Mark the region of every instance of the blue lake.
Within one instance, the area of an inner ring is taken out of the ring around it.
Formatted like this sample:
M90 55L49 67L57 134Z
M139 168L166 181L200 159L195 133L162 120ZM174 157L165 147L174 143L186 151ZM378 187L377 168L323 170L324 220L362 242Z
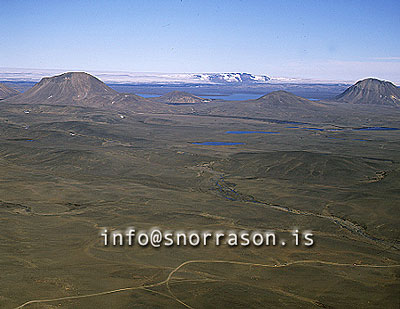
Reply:
M191 144L197 145L214 146L225 146L240 145L244 145L244 143L236 142L194 142Z
M358 128L353 130L363 131L367 131L366 130L370 131L374 131L389 130L400 130L400 129L396 128L384 127L366 127L362 128Z
M136 94L142 97L147 98L158 97L162 95L154 94L148 94L138 93Z
M345 140L344 138L340 138L331 136L328 136L326 137L332 139Z
M261 131L228 131L224 133L229 134L278 134L281 132L277 132Z
M324 131L324 129L316 128L305 128L303 129L309 130L322 131Z

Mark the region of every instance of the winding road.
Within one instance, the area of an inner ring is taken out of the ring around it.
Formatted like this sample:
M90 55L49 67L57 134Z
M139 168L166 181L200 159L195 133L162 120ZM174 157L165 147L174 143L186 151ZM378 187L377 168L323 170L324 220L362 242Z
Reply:
M171 290L170 283L175 273L184 267L190 264L222 263L258 267L279 268L290 267L291 265L304 264L318 264L341 267L352 267L375 268L393 268L400 267L400 264L392 265L379 265L357 264L338 263L334 262L315 260L302 260L290 262L284 264L276 265L265 264L224 260L188 260L179 265L170 272L166 279L160 282L141 286L129 287L89 294L48 299L30 300L15 308L16 309L20 309L32 304L45 303L58 301L71 300L107 295L127 291L138 290L140 289L153 292L167 297L172 298L182 305L188 308L194 308L176 297ZM149 290L150 288L164 285L165 284L170 294L170 295L151 290ZM321 303L316 300L311 302L315 305L321 307ZM210 279L199 280L202 281L210 281Z

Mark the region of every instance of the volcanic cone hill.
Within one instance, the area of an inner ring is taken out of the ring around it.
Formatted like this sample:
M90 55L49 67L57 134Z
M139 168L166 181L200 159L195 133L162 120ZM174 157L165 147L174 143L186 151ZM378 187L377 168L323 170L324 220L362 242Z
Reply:
M315 106L320 104L311 101L307 99L295 95L286 91L281 90L277 91L274 91L263 96L254 101L259 105L267 107L267 106L280 107L290 108L291 107L300 107Z
M153 102L154 101L165 103L189 104L202 103L210 102L210 100L208 99L202 98L186 92L178 91L174 91L167 93L159 97L150 98Z
M316 112L318 112L320 117L324 118L328 115L329 105L324 103L313 101L300 97L289 92L279 90L267 94L257 99L242 101L214 101L209 104L198 105L197 113L205 114L209 114L221 116L228 116L254 118L265 118L286 120L289 121L295 119L303 121L309 121L306 119L314 117Z
M163 106L165 105L160 102L153 101L135 94L129 93L119 93L117 96L113 97L109 107L114 109L116 108L120 110L140 112L148 112L150 113L165 112L169 109Z
M80 106L107 109L117 109L125 111L146 111L146 108L154 109L156 107L147 106L147 103L153 103L148 100L135 94L121 94L109 87L104 83L95 77L87 73L81 72L69 72L54 77L44 78L32 88L21 94L5 100L6 103L25 104L57 105L72 106Z
M335 100L341 102L345 102L355 104L364 104L387 105L400 106L400 89L392 83L387 81L384 81L372 78L368 78L360 81L350 87L341 94L336 97Z
M0 100L2 100L19 94L19 92L1 83L0 84Z
M89 74L82 72L69 72L54 77L44 78L32 88L21 94L12 98L12 100L7 100L13 103L24 104L40 104L63 105L87 105L88 101L96 98L98 101L96 105L102 104L118 94L116 91L110 88L98 79Z

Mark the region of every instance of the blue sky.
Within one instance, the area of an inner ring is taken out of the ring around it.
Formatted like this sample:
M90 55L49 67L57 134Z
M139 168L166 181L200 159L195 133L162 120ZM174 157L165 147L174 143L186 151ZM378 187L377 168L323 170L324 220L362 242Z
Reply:
M49 69L148 72L245 72L275 76L341 80L353 80L372 76L400 82L400 42L398 38L400 26L400 1L327 1L296 0L288 1L222 1L198 1L178 0L150 1L16 1L0 0L0 67Z

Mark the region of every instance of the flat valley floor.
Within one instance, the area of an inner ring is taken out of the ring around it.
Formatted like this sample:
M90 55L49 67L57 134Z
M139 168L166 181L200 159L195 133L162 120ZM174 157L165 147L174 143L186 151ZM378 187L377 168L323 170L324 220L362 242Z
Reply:
M274 308L399 308L400 274L400 207L400 130L358 129L368 127L400 128L400 110L395 108L376 109L364 107L339 107L304 117L286 116L273 111L265 117L236 117L183 113L122 113L81 107L6 105L0 106L0 308L257 308L263 307ZM156 226L164 230L241 230L256 231L273 230L286 236L295 228L313 231L315 244L311 248L292 246L231 247L225 246L153 248L103 246L99 233L101 228L124 230L132 226L142 230ZM274 132L234 134L226 131L251 131ZM235 143L230 145L209 145L215 143Z

